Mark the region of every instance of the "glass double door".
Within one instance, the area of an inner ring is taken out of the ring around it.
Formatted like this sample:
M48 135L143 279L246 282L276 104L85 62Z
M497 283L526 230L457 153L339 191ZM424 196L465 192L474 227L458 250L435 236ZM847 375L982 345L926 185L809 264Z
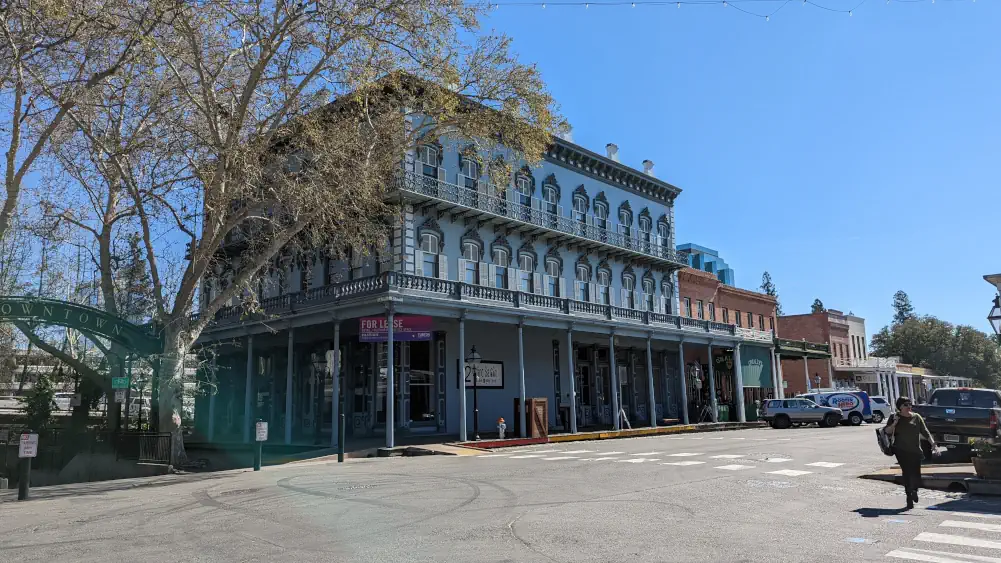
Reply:
M433 341L394 342L393 358L394 370L394 384L391 392L388 388L388 346L384 343L374 344L377 365L375 387L375 429L384 432L387 419L387 400L393 400L395 423L397 427L436 427L438 423L438 384L432 355Z

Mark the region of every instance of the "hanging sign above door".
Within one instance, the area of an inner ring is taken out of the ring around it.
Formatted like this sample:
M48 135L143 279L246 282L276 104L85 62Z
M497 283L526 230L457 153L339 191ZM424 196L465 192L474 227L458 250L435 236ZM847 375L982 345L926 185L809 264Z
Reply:
M431 335L433 322L431 316L407 316L399 315L394 317L393 330L394 341L426 341L431 340ZM377 317L365 317L359 319L359 342L388 342L388 325L387 318L383 316Z

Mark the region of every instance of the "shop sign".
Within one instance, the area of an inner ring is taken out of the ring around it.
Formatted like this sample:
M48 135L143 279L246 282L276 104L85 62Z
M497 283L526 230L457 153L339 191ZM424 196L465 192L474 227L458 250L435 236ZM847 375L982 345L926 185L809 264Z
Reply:
M475 383L475 387L482 389L504 389L504 364L500 361L493 361L483 360L474 365L467 363L466 368L465 386L468 390L474 388L474 372L476 378ZM460 360L456 359L457 365Z
M430 316L401 316L394 316L393 331L394 341L426 341L431 340L432 326L433 322ZM388 342L388 323L386 317L379 317L366 317L359 319L359 342Z

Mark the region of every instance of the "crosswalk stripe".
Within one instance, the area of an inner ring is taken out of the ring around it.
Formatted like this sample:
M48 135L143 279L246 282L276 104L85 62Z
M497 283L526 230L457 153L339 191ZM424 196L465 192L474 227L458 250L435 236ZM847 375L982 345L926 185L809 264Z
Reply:
M589 458L585 458L586 460L591 461L598 461L615 460L618 458L614 456L610 456L612 457L605 457Z
M711 456L711 458L716 459L739 459L747 456L740 455L726 454L722 454L724 455L719 455Z
M970 563L974 562L997 563L1001 563L1001 558L968 554L959 554L948 552L929 550L925 550L914 548L902 548L904 549L895 550L887 554L887 557L892 557L932 563ZM956 556L964 558L962 559L954 559L950 556Z
M707 463L703 461L680 461L676 462L664 462L660 465L682 466L686 466L697 465Z
M544 456L541 454L525 454L527 455L522 455L512 456L508 459L521 459L536 458L540 458Z
M765 461L769 463L781 463L789 461L792 461L791 458L786 458L776 457L774 458L766 458Z
M1001 532L1001 525L995 524L991 524L980 522L972 522L964 521L946 520L939 525L943 527L970 529L995 532Z
M809 471L795 470L788 469L786 470L781 470L769 472L767 473L771 474L780 475L793 477L800 476L813 473Z
M670 454L666 454L670 457L687 457L694 456L703 455L702 453L682 452L680 453Z
M620 455L625 453L626 452L617 451L613 451L611 452L601 452L601 455Z
M568 454L592 453L595 451L591 450L570 450L568 451L559 452L559 453Z
M981 518L990 519L1001 519L1001 515L993 514L978 513L962 512L951 512L950 516L965 517Z
M962 536L924 532L913 538L917 541L974 547L988 548L993 549L1001 549L1001 542L1000 542Z
M628 455L637 456L648 456L657 455L661 452L647 452L643 453L634 453Z
M725 470L736 471L746 469L753 468L753 466L747 465L742 465L737 464L733 465L727 465L714 467L717 469L721 469Z
M559 456L555 457L545 457L540 460L551 461L562 460L579 459L578 457L574 456Z
M505 457L511 456L513 454L487 454L483 455L477 456L474 457L484 458L488 458Z
M839 467L845 464L843 463L821 462L815 462L807 464L805 465L813 467L834 468Z
M616 462L634 463L653 462L658 461L658 459L641 457L642 458L633 458L629 459L617 460Z

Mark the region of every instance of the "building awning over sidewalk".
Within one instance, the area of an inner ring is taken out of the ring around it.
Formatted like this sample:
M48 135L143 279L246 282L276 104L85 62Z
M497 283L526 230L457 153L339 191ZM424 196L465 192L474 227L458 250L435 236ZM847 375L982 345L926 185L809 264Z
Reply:
M809 342L805 340L795 340L775 338L775 352L785 358L827 359L831 357L828 344Z

